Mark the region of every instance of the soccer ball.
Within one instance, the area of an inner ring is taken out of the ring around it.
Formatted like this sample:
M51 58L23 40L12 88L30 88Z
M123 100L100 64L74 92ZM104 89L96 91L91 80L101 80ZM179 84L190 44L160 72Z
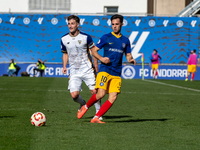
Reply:
M41 112L38 112L34 113L31 117L31 124L35 126L44 126L46 121L46 116Z

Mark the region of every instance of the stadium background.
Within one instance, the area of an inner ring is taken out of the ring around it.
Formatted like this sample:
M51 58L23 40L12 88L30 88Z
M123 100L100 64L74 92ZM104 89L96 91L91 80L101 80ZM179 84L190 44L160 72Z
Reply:
M149 57L153 50L153 49L157 49L162 58L160 72L158 72L158 76L162 79L184 79L186 75L187 52L193 49L196 49L198 54L199 44L199 17L167 17L145 16L132 16L124 15L124 25L121 32L130 39L133 55L139 65L134 67L127 64L125 57L123 58L124 68L122 74L122 78L141 78L141 53L144 53L144 58L146 73L145 78L151 78L151 69L148 65L150 61ZM71 14L49 14L45 13L41 14L34 14L4 13L0 15L0 33L1 37L0 42L0 75L5 74L7 70L9 61L14 58L17 63L20 64L21 70L19 71L26 71L32 75L33 68L38 58L39 58L45 61L47 67L45 75L53 77L60 77L64 76L61 71L62 65L62 54L60 51L60 38L68 31L66 17ZM102 35L111 31L110 15L77 15L81 18L80 26L80 30L91 35L96 44ZM200 80L200 76L196 76L195 79ZM102 50L100 50L100 54L102 54Z

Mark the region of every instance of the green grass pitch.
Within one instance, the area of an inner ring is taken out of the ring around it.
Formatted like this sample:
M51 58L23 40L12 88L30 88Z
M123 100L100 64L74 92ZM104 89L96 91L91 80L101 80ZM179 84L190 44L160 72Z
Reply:
M79 105L73 101L67 88L68 82L68 78L43 78L9 77L0 77L0 150L78 150L134 150L200 150L200 81L189 82L170 80L122 80L122 91L114 105L111 108L103 117L106 124L91 124L90 121L95 114L94 106L90 108L83 118L79 120L76 116ZM31 115L38 111L42 112L47 116L47 121L45 127L35 127L31 125L30 120ZM82 97L87 101L91 96L87 87L83 85ZM107 95L101 102L105 102L108 97Z

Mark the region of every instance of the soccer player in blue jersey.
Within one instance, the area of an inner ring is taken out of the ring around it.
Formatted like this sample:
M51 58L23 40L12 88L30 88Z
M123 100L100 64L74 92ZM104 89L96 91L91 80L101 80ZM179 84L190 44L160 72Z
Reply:
M116 14L111 17L112 28L113 32L103 35L97 45L91 49L93 54L97 59L101 61L100 70L97 76L95 88L97 89L97 94L94 94L85 105L81 107L76 116L80 119L95 102L104 97L107 92L109 95L109 97L107 101L103 104L98 112L91 121L91 123L104 123L106 122L102 122L99 118L105 114L111 107L116 100L121 88L121 77L122 63L123 53L125 53L128 62L131 63L136 64L136 62L131 55L131 50L130 43L129 39L121 34L121 28L123 25L123 16ZM104 55L103 57L99 55L97 51L102 48L104 48Z
M72 99L76 102L80 104L79 110L86 102L81 98L80 92L82 89L82 81L84 81L86 85L87 85L91 92L91 94L96 94L95 85L95 79L96 73L94 69L98 70L98 66L97 59L94 58L94 62L95 68L94 67L92 63L92 59L90 54L90 50L93 46L94 48L94 43L90 35L87 34L82 32L78 30L80 20L78 16L72 15L68 17L68 27L70 32L64 35L61 39L61 50L63 54L63 68L62 72L66 75L67 69L66 67L69 60L70 71L69 82L68 88L70 91ZM100 101L96 102L95 104L96 111L97 113L100 108Z

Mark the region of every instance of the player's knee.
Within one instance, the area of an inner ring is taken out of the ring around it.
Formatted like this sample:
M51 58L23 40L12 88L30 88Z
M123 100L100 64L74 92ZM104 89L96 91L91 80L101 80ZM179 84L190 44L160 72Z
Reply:
M73 99L77 99L79 95L78 93L74 92L73 93L72 91L71 96Z
M109 95L109 96L108 100L112 103L114 103L115 102L117 98L117 94L115 95Z
M97 92L96 97L98 99L102 99L105 95L105 93L103 92Z

